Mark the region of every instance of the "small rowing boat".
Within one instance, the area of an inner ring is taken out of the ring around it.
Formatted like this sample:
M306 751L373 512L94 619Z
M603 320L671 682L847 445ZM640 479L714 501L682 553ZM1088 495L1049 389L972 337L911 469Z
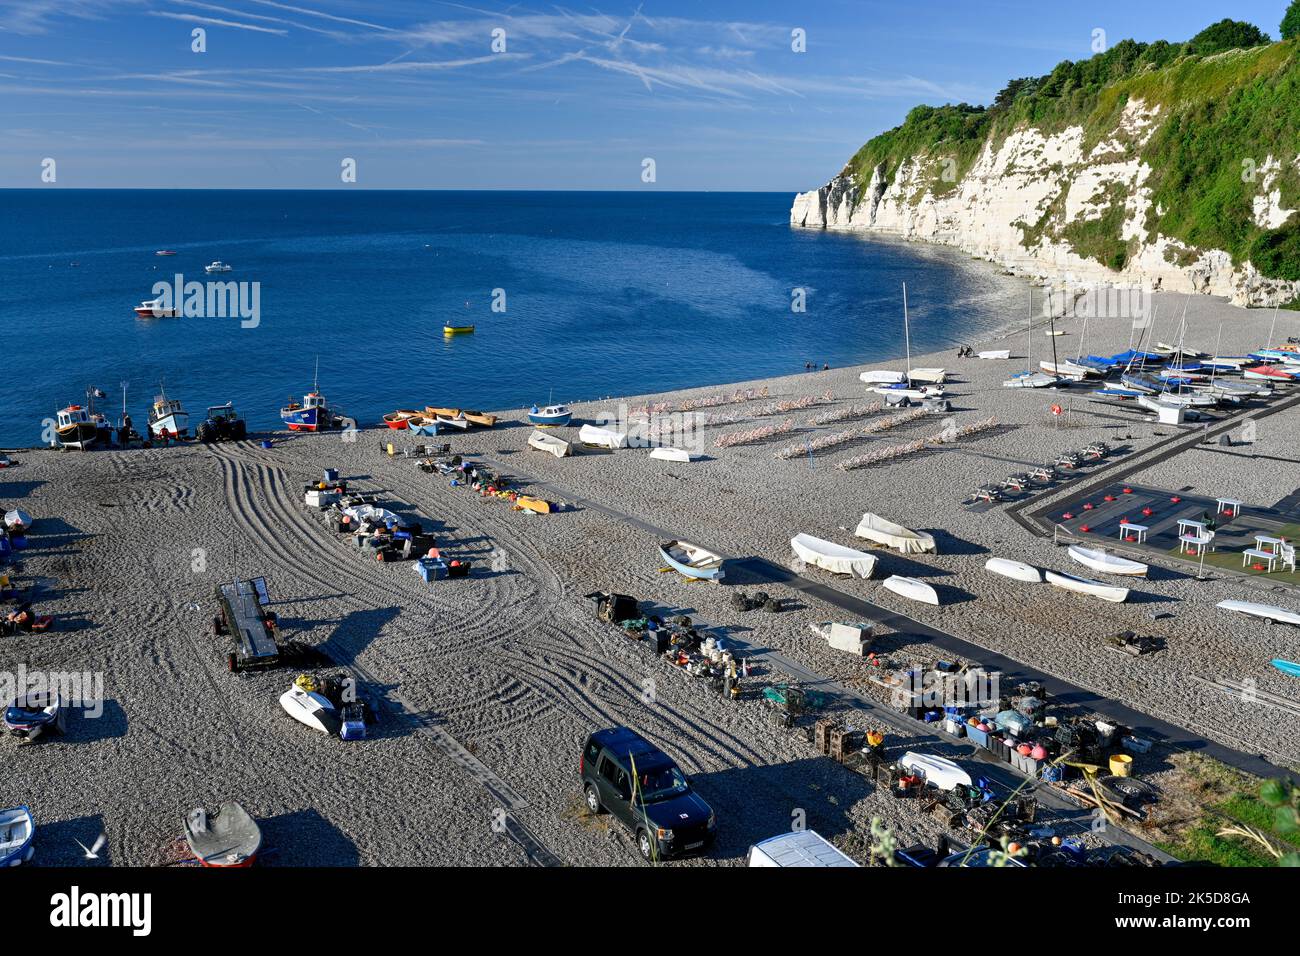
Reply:
M985 569L999 575L1028 583L1041 583L1043 579L1040 571L1036 568L1025 563L1009 559L995 557L987 560L985 564Z
M572 448L570 443L555 436L536 431L528 438L528 445L534 449L551 454L558 458L571 455Z
M940 604L938 595L933 587L918 579L896 575L892 575L881 582L885 588L898 595L907 599L936 606Z
M1069 556L1077 562L1092 570L1109 574L1144 577L1148 574L1148 565L1110 554L1103 550L1073 545L1067 549Z
M402 430L408 429L411 420L417 418L421 418L420 413L414 410L402 410L398 410L384 415L383 420L389 429Z
M926 532L913 531L873 513L866 512L855 529L855 535L907 554L927 552L936 553L936 544L932 535Z
M443 329L444 335L452 335L472 333L476 330L474 325L444 325Z
M724 577L723 558L718 554L690 542L675 540L659 544L659 552L670 568L691 579L719 581Z
M1112 603L1122 603L1127 600L1130 589L1111 585L1062 572L1047 570L1045 576L1047 582L1063 589L1082 594L1093 596Z
M693 456L687 451L680 449L668 447L657 447L650 450L649 457L660 460L681 463L689 463Z
M210 813L203 807L191 810L185 819L185 838L191 850L203 867L242 868L252 866L261 843L261 833L258 825L239 803L228 801L221 804L216 812Z
M16 866L30 860L34 854L33 841L35 830L34 818L28 806L21 806L0 811L0 867Z

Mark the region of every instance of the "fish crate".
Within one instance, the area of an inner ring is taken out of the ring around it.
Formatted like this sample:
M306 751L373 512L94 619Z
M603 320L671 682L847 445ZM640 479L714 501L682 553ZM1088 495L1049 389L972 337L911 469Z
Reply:
M835 721L827 718L817 719L814 728L814 743L819 753L826 755L830 755L832 733L838 729Z
M849 731L839 725L829 728L828 743L829 747L828 754L835 761L842 764L855 752L859 749L856 744L859 736L856 732Z

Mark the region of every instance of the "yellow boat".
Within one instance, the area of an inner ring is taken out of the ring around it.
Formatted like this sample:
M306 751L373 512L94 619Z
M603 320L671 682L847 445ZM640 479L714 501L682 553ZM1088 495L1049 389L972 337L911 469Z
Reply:
M475 331L475 325L454 326L445 324L443 328L444 334L449 335L465 333L471 333Z

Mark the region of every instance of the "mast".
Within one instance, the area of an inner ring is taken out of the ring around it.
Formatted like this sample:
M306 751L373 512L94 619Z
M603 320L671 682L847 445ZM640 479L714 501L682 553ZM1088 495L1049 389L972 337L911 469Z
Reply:
M1211 371L1211 386L1214 385L1217 375L1217 371L1219 352L1221 341L1222 330L1223 324L1220 322L1216 339L1215 351Z
M1061 379L1059 368L1056 344L1056 337L1054 333L1054 311L1049 288L1049 295L1048 299L1049 307L1049 336L1051 340L1053 360L1053 375L1059 383Z
M910 386L912 371L910 353L910 328L908 312L906 283L902 283L903 294L905 338L905 345L907 364L907 378Z
M1264 348L1271 348L1273 344L1275 328L1280 304L1275 304L1273 316L1269 334L1268 340L1265 344Z

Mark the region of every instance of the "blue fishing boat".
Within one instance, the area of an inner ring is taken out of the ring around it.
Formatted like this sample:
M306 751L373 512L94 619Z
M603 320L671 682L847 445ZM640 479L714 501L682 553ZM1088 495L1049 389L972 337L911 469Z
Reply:
M34 817L27 805L0 811L0 867L16 866L31 859L34 852L32 845L35 831Z
M1295 677L1300 677L1300 663L1293 662L1283 659L1273 659L1270 664L1283 673Z
M530 423L540 426L564 426L570 423L572 416L571 410L568 406L561 404L559 405L548 405L540 408L535 405L531 408L528 416Z

